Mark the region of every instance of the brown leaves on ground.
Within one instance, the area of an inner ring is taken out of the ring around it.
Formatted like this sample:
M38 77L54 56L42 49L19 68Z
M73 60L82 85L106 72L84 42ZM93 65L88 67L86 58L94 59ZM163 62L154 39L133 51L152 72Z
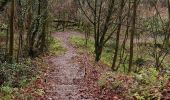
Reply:
M25 100L30 99L39 100L43 100L44 90L44 86L45 88L44 84L44 80L40 78L36 78L38 79L33 82L28 86L24 88L21 88L19 91L20 94L22 94L17 97L15 97L15 100Z
M86 87L86 90L82 91L83 92L84 92L82 96L86 96L86 94L90 95L94 98L98 99L99 100L121 100L119 96L119 94L118 94L114 91L112 89L100 87L98 83L98 81L100 77L103 74L101 73L105 73L110 70L107 66L103 64L99 62L100 63L95 63L95 61L93 61L92 57L89 56L91 55L89 55L85 53L84 54L80 56L81 55L77 56L75 60L80 63L81 66L85 67L86 74L84 79L84 83L80 84L82 87Z
M37 58L32 61L32 65L33 65L39 69L39 73L38 74L35 78L36 79L32 79L32 81L25 87L20 88L15 90L14 88L14 91L15 97L12 99L19 100L31 100L29 99L34 100L44 100L45 86L45 78L44 80L46 73L48 64L43 61L44 57L40 57L38 58Z
M170 78L169 81L168 81L164 90L162 94L163 96L163 100L169 100L170 98Z

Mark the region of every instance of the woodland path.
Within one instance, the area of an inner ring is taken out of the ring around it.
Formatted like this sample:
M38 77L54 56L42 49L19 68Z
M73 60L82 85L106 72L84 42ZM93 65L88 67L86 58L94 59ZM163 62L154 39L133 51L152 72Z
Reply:
M62 55L55 57L51 57L48 59L48 63L52 64L47 72L46 83L47 83L46 87L46 91L45 100L120 100L117 96L113 91L105 90L101 89L98 85L98 80L101 74L104 73L109 70L106 66L101 63L96 64L93 58L89 56L86 52L80 53L78 52L77 48L72 45L69 42L69 37L73 36L83 36L79 33L75 32L57 32L52 35L55 37L60 41L63 47L67 49L67 51Z
M79 83L84 81L83 79L85 76L85 68L82 67L74 60L77 55L76 51L74 47L70 45L69 41L68 41L70 36L75 35L79 35L78 33L72 32L57 32L59 33L54 33L53 36L57 38L61 43L63 47L67 49L67 50L64 55L62 55L58 57L53 57L49 59L48 59L52 65L48 73L48 79L47 77L48 86L46 92L47 92L46 99L49 100L92 100L94 99L89 96L84 98L80 92L84 89L79 85Z

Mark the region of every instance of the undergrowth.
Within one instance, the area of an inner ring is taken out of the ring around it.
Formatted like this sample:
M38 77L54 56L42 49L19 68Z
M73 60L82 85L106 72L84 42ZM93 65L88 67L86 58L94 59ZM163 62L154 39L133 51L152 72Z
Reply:
M109 72L102 74L98 81L99 86L100 86L103 88L114 90L115 93L119 94L122 98L130 100L160 100L160 99L162 96L162 92L164 88L165 87L169 77L168 75L170 74L159 75L160 73L154 68L150 68L148 69L144 69L142 70L138 73L134 73L128 74L116 72Z
M43 87L39 81L43 81L42 78L40 78L44 73L44 71L46 71L48 65L47 64L44 60L44 58L40 55L39 57L32 59L27 58L25 59L20 63L16 63L10 64L6 62L4 63L0 63L0 100L7 100L22 99L26 100L31 99L37 99L34 97L43 96L44 92ZM56 38L52 37L51 36L48 40L48 52L46 52L50 55L55 56L63 54L66 50L62 47L61 43Z
M161 94L164 87L167 82L170 75L169 71L167 69L166 71L162 73L161 71L156 70L156 68L152 67L147 67L149 68L143 67L141 67L137 72L128 74L126 73L125 73L128 67L128 64L124 64L124 66L121 65L121 69L116 72L110 72L102 74L98 82L99 85L103 88L107 88L113 90L117 93L121 95L125 99L129 98L131 100L131 99L140 100L150 100L154 99L158 100L161 98L162 94ZM87 44L85 44L85 39L81 37L75 36L74 36L70 38L70 43L71 41L72 45L78 48L81 48L78 50L82 50L82 52L86 50L89 53L93 55L94 53L94 41L90 40L89 39ZM105 45L101 60L104 63L110 66L111 66L112 56L114 51L113 51L115 47L115 43L111 43L111 42ZM139 58L135 60L136 65L142 66L146 66L143 64L146 62L145 59L143 59Z
M27 96L23 94L24 88L27 88L30 84L34 83L41 74L46 70L47 66L47 65L43 60L42 58L36 58L32 60L31 59L27 59L25 60L21 63L16 63L10 64L5 62L0 64L0 98L1 96L0 100L10 100L19 99L23 99L23 97L25 97ZM38 89L34 88L34 92L33 90L34 96L36 93L34 93ZM22 95L24 96L21 98L20 97ZM31 88L30 89L31 91Z

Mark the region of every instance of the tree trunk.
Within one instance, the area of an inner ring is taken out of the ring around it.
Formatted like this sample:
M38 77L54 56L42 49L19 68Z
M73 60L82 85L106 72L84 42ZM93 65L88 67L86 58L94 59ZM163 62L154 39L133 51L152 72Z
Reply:
M29 36L32 36L28 39L30 39L29 42L30 43L29 46L29 56L33 58L34 57L37 55L35 53L36 51L34 47L35 43L36 39L35 41L38 30L39 32L40 24L40 18L36 18L36 21L35 26L32 27L35 27L35 30L29 34L32 34ZM41 12L41 0L38 0L38 10L37 15L40 16Z
M43 18L44 16L44 21L43 25L42 29L43 27L42 32L42 40L40 50L41 48L41 52L44 52L46 47L46 39L47 29L47 25L48 19L47 21L48 17L48 10L47 12L48 1L46 0L44 0L44 4L43 5L45 9L44 10L45 12Z
M96 46L95 49L96 49L95 53L96 55L95 60L96 62L100 61L102 52L102 48L104 47L100 46Z
M119 16L118 14L119 18L118 27L116 35L116 46L113 60L112 66L112 70L115 70L117 58L119 49L119 44L120 36L121 28L122 24L121 26L122 19L122 15L124 6L124 0L121 0L121 7L119 12Z
M136 24L135 26L136 22L136 18L137 14L136 15L137 11L136 13L137 9L137 0L134 0L133 3L133 13L132 22L132 26L130 38L130 52L129 63L129 67L128 72L131 72L133 64L133 58L134 50L133 52L134 46L134 36L136 29Z
M12 63L13 61L13 55L14 41L14 10L15 4L15 0L12 0L11 5L11 10L10 23L10 38L9 51L9 62Z

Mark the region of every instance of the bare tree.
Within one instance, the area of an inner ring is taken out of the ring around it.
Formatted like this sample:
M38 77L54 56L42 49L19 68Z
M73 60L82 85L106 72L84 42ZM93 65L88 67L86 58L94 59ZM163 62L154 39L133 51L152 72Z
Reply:
M120 38L120 35L122 23L123 18L122 20L123 15L122 17L123 11L123 9L125 4L125 0L121 0L120 6L120 10L118 14L118 23L116 35L116 44L114 56L112 66L112 70L115 70L116 63L119 49L119 44L120 40L119 42Z
M81 10L85 16L89 21L93 27L94 38L95 42L95 52L96 58L94 59L98 62L100 60L103 49L103 47L106 43L111 37L115 31L116 27L115 29L116 26L113 27L113 24L110 24L116 20L117 19L113 19L113 15L116 13L115 0L106 0L108 1L102 0L91 0L93 1L87 0L78 0L79 6ZM113 31L109 32L107 31L111 29Z

